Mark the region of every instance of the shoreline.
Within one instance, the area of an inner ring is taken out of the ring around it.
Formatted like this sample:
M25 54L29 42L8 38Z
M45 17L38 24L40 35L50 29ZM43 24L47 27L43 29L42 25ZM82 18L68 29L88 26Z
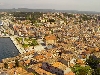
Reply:
M12 41L19 52L21 54L25 53L27 52L23 49L25 48L20 47L14 36L9 36L9 37Z
M15 57L19 55L20 53L18 49L17 49L15 45L9 37L4 37L6 38L0 37L0 61L1 63L3 59Z

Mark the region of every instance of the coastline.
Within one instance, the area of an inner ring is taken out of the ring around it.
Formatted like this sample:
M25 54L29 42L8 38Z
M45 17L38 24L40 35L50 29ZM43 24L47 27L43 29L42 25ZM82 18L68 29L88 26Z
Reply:
M15 57L19 55L19 51L14 44L10 38L11 37L0 37L0 63L3 59Z
M7 35L8 36L3 36L1 35L0 37L7 38L7 37L10 38L13 43L19 52L21 54L26 53L26 52L23 47L20 46L15 38L15 36L11 36ZM0 22L0 26L3 25L3 21L1 19Z
M12 41L16 47L20 54L26 53L27 52L23 49L25 48L20 47L14 36L9 36Z

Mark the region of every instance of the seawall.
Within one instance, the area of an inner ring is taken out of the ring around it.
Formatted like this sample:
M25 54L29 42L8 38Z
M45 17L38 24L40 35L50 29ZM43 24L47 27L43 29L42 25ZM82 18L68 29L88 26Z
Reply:
M18 43L14 36L10 36L10 38L18 50L21 54L26 53L26 50L25 52L24 48L21 47Z

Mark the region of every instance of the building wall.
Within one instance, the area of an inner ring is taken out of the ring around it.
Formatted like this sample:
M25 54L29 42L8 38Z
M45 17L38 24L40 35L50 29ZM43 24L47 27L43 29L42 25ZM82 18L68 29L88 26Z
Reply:
M46 43L46 45L51 44L56 44L56 40L47 40Z

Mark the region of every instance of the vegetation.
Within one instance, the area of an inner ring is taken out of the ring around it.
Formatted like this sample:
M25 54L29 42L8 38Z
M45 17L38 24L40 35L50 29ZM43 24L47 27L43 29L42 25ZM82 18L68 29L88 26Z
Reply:
M4 66L4 68L8 69L8 65L5 61Z
M27 44L25 43L22 44L22 47L25 48L29 47L30 46L34 46L38 45L37 41L34 39L30 38L26 38L23 40L27 42ZM18 37L16 38L19 43L22 42L23 38Z
M33 12L35 13L31 12L14 12L12 13L14 17L17 17L14 19L19 20L30 20L33 26L33 24L39 22L41 21L37 19L43 16L43 13L39 12ZM13 21L14 21L14 20L13 19Z
M100 16L98 16L98 20L100 20Z
M39 74L35 72L31 72L35 75L39 75Z
M88 64L92 69L96 69L98 64L99 64L99 60L94 56L90 56L89 59L86 60L86 61Z
M94 56L90 56L89 59L86 60L86 61L88 64L93 70L92 75L100 75L100 67L97 66L100 66L99 62L100 64L100 59L93 55Z
M32 38L28 39L30 38L25 38L25 41L28 41L26 42L31 41Z
M38 45L37 41L35 39L29 38L25 38L25 42L26 41L31 43L27 44L24 44L24 46L34 46ZM30 42L30 41L31 41L32 42Z
M23 49L24 48L26 48L30 45L28 44L22 44Z
M0 18L4 15L0 14Z
M84 21L91 20L91 17L87 15L84 15L80 16L80 20L81 19Z
M51 22L49 23L54 22L56 21L53 19L49 19L48 22Z
M19 67L19 62L16 58L15 63L15 67Z
M75 66L71 68L72 70L75 74L76 75L88 75L86 74L91 75L92 75L92 68L91 70L90 66L87 66L83 67L79 65L75 65Z
M34 46L38 45L37 41L34 39L33 39L31 44L29 45Z
M23 38L18 37L15 39L19 42L23 40Z

